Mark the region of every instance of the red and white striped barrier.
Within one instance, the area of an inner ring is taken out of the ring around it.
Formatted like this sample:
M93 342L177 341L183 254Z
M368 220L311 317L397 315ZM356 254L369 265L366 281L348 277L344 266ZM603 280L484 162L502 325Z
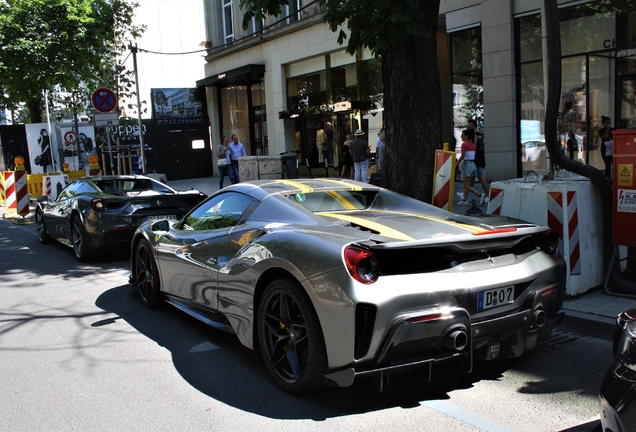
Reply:
M490 188L490 200L487 213L511 217L549 227L559 235L559 251L566 261L566 295L581 294L604 283L605 273L603 266L603 228L600 196L590 180L583 177L575 177L539 182L532 182L521 179L493 182Z
M28 215L30 211L28 198L27 177L27 173L23 171L7 171L3 173L6 197L5 206L8 211L17 213L22 216Z
M49 199L55 199L61 190L69 184L69 179L68 175L63 174L61 175L47 175L42 177L42 195L47 197Z
M578 220L578 215L575 191L567 191L567 193L557 192L549 192L547 206L547 223L550 228L558 234L560 242L560 250L570 252L565 256L568 267L568 273L572 275L581 274ZM568 217L567 222L563 218Z
M440 150L436 150L435 161L435 173L433 189L433 200L432 204L439 208L452 211L453 196L454 190L455 156L455 152Z
M489 201L487 209L488 213L496 215L501 215L501 209L503 204L504 190L502 189L491 186L489 193Z

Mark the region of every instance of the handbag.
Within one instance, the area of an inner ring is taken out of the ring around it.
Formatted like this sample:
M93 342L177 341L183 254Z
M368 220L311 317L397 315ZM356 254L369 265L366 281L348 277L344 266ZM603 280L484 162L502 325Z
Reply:
M227 159L223 158L224 159L219 159L217 165L220 166L226 166L227 164Z
M608 156L612 156L613 154L613 140L609 140L605 142L605 155Z

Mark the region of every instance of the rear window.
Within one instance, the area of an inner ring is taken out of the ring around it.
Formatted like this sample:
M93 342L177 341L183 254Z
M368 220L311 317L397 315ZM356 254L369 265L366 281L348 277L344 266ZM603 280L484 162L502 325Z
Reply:
M293 201L300 205L304 208L314 213L319 212L362 210L369 208L379 191L355 191L349 190L335 191L331 190L329 191L318 191L307 193L298 193L283 195L288 199Z
M155 190L167 192L171 192L171 189L160 183L147 179L103 179L94 182L95 186L104 192L108 193L112 192L131 191L151 190Z

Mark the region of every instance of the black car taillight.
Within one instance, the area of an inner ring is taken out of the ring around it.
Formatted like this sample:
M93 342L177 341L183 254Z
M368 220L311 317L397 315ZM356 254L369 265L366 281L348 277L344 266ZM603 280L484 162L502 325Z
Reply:
M95 211L100 212L106 210L106 203L103 199L99 198L95 198L91 200L91 206Z
M541 249L549 255L555 255L558 251L558 238L557 234L553 231L549 230L542 233L540 240L540 245Z
M359 282L366 284L371 284L377 280L379 273L379 265L375 256L371 251L355 246L346 246L344 252L344 258L347 269L353 278Z

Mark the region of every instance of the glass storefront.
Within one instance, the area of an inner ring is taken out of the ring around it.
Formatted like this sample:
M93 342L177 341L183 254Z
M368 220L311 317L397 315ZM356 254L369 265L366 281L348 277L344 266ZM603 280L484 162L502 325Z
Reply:
M352 135L360 127L368 133L368 140L374 152L375 139L379 131L383 127L381 59L372 58L368 52L361 53L361 59L356 62L356 57L342 51L286 65L287 113L295 121L296 139L296 149L300 151L300 162L307 160L312 168L328 166L340 167L343 158L342 146L348 134Z
M473 28L449 34L451 53L453 116L453 133L455 150L459 155L461 151L461 131L466 129L468 120L473 119L478 121L478 130L482 130L484 121L483 110L482 48L481 43L481 27Z
M634 13L621 14L613 10L604 9L601 3L589 3L572 7L561 8L559 13L562 57L562 82L558 124L558 137L566 156L601 169L605 167L602 157L599 133L602 115L611 118L612 128L636 127L634 123L634 85L636 81L636 71L633 66L633 60L636 53L624 48L626 44L636 45L634 31L626 28L624 23L634 21ZM519 151L522 176L530 170L547 171L549 162L544 136L545 84L541 43L541 22L539 14L516 19L518 39L518 78L520 133ZM574 138L577 144L568 146L569 138ZM631 73L629 63L631 58L632 64Z

